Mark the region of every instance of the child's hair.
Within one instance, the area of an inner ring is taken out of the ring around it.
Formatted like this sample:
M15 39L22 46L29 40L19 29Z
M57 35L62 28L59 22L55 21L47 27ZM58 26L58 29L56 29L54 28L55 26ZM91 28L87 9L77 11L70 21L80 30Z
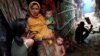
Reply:
M48 8L47 8L46 12L49 11L53 12L52 11L52 9Z
M52 11L52 9L48 8L47 7L47 11Z
M25 33L26 23L25 19L22 19L20 18L16 20L13 22L13 30L14 36L14 40L18 45L22 45L23 43L23 41L21 37L23 33L24 34Z
M63 41L65 40L61 37L63 36L57 36L56 40L57 39L59 38L63 39Z
M57 38L59 38L63 39L62 36L58 36Z
M47 7L46 12L48 11L52 11L52 9Z

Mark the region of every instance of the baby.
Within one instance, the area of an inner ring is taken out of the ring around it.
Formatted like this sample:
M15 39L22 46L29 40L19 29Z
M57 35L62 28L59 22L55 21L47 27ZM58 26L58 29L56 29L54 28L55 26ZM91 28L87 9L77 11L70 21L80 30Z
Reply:
M48 28L54 30L54 21L53 14L52 10L47 10L46 13L45 18L46 16L46 23L48 26Z
M54 32L55 34L54 30L55 26L54 24L54 20L53 13L51 9L47 9L45 15L47 27L50 28L48 29L52 31L52 37L50 38L54 38ZM49 44L52 44L53 41L52 40L48 40Z

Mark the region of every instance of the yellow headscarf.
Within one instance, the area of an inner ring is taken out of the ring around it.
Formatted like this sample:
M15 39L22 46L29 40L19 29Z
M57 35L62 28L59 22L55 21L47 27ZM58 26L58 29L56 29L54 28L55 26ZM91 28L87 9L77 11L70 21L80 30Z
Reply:
M40 4L36 1L32 1L29 5L28 9L29 7L29 11L33 10L31 8L35 2L39 7L40 10Z

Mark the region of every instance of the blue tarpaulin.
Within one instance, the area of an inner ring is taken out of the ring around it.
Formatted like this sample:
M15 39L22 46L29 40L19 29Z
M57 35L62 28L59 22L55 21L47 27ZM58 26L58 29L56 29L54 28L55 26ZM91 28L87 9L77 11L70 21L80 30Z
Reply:
M93 12L92 4L93 0L87 0L84 2L83 11L84 13L88 13Z

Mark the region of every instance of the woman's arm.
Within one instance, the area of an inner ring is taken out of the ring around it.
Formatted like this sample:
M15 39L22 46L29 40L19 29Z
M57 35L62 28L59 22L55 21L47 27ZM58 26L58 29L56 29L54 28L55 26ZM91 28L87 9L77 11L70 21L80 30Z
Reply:
M23 36L22 38L24 41L24 43L28 49L30 47L33 45L34 41L32 38L34 37L34 34L30 33L28 33L27 36Z
M26 39L24 42L24 43L28 49L30 47L33 45L34 41L33 39Z

